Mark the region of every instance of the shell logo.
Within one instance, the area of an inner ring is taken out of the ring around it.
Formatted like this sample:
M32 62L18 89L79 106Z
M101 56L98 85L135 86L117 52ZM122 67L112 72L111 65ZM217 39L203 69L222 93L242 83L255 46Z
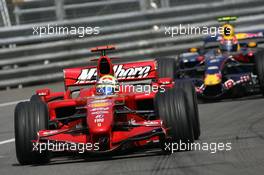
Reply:
M106 102L98 102L100 103L96 103L89 105L93 108L106 107L110 105L112 103Z

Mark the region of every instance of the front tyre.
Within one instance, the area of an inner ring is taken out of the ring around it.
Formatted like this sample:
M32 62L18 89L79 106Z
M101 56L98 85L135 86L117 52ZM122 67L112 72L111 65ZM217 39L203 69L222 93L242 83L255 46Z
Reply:
M195 142L194 141L194 137L192 128L192 124L189 117L188 118L187 107L187 103L184 91L181 89L175 88L171 88L173 89L169 89L163 93L160 92L156 94L155 101L155 105L156 115L158 115L163 122L164 126L164 127L168 129L167 134L167 138L163 140L161 144L162 148L167 144L172 143L177 143L179 146L181 142L182 143L186 144Z
M47 163L49 160L49 156L47 151L40 153L37 151L33 151L33 141L37 139L37 133L39 130L48 129L48 112L46 104L41 102L37 103L29 101L30 102L22 102L18 104L17 105L15 109L15 115L14 113L15 121L15 138L16 154L18 162L22 165L33 164L38 164Z
M264 97L264 51L259 51L256 55L255 61L256 63L256 71L258 78L260 87L260 91Z
M30 101L35 102L42 102L42 100L40 96L36 94L35 94L31 96Z
M170 58L160 58L158 59L157 60L157 66L158 64L157 69L159 79L160 78L168 78L175 79L176 77L176 73L177 69L176 62L174 59Z
M177 80L175 84L176 88L181 88L185 93L187 101L188 113L189 117L191 120L193 128L194 138L195 140L199 139L201 131L200 132L200 127L199 114L197 102L197 96L195 90L195 88L192 82L187 80Z

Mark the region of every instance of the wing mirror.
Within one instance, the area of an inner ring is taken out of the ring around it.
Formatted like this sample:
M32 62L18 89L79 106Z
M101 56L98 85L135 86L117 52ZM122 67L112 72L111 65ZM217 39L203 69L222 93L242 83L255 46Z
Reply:
M44 89L42 89L36 90L36 94L40 96L46 96L50 95L50 91L52 91L48 88Z
M197 48L190 48L189 51L190 52L194 53L199 52L199 49Z
M249 48L255 48L257 45L257 43L255 42L249 42L248 45Z

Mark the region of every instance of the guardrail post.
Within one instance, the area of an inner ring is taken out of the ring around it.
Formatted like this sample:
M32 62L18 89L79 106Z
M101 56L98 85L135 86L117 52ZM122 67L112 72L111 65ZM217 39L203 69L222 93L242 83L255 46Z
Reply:
M1 18L2 22L1 22L5 27L5 20L3 12L4 12L3 9L3 5L1 0L0 1L0 6Z
M20 9L18 5L15 5L14 8L14 12L16 25L19 25L20 23Z
M5 27L9 27L11 26L11 22L9 12L7 6L6 0L0 0L0 10L3 21L3 23ZM10 44L9 46L8 44L9 48L13 48L17 46L14 44Z
M21 14L19 4L25 1L20 0L22 1L16 0L12 0L12 3L14 7L13 12L15 19L15 24L18 25L20 24L20 16Z
M170 7L170 0L160 0L161 6L163 8Z
M3 21L4 26L11 26L11 23L9 13L6 2L5 0L0 0L0 8L1 14Z
M140 5L140 9L143 11L147 10L148 8L149 10L149 4L150 4L149 0L139 0Z
M55 0L56 14L57 20L60 21L64 19L65 15L64 4L64 0Z

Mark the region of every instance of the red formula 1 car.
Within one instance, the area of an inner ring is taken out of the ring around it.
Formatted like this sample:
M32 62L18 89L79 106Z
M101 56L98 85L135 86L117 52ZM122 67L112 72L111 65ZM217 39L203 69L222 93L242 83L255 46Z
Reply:
M99 154L110 153L131 148L147 147L148 145L157 146L168 152L171 150L165 150L165 144L178 143L191 143L200 136L200 127L198 114L197 101L193 84L187 81L179 81L175 84L174 77L174 60L168 59L162 59L121 64L113 64L111 60L106 54L106 50L113 50L114 46L105 46L92 49L93 52L102 52L96 66L64 69L65 92L53 92L49 89L40 89L31 97L30 101L22 102L17 105L15 109L15 128L16 152L17 158L20 164L26 164L47 163L53 152L62 152L66 151L84 153L82 152Z

